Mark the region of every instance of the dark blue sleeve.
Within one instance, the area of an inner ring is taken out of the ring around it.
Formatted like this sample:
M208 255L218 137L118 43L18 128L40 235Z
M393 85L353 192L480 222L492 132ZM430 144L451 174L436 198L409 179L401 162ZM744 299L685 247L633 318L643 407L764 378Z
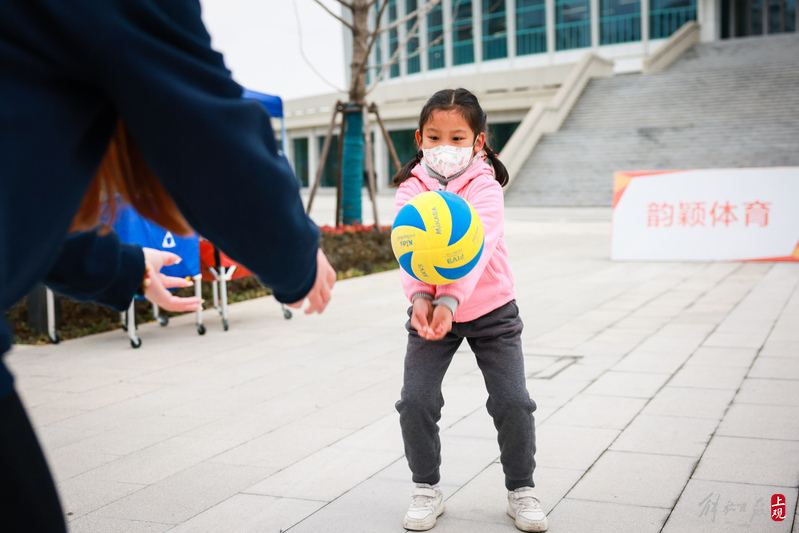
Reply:
M134 2L119 0L85 0L86 11L74 23L85 30L74 33L85 39L85 74L108 95L150 164L193 228L235 260L252 270L266 286L270 286L279 302L299 301L310 291L315 280L319 230L305 213L296 177L276 143L269 116L261 104L241 99L242 89L232 78L220 54L213 50L196 0L141 0Z
M70 234L66 240L55 264L45 279L44 284L56 291L75 299L83 301L92 300L122 311L128 307L135 292L141 285L144 274L144 257L141 247L137 245L122 243L114 233L103 235L93 232Z

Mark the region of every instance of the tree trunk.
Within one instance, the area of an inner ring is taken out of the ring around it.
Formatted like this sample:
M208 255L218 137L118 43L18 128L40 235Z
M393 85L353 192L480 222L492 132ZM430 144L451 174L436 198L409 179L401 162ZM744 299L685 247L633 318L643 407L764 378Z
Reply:
M369 12L366 0L353 0L353 54L351 66L351 74L349 102L343 118L346 122L346 132L343 140L342 175L342 218L344 224L350 225L362 222L362 201L364 146L363 137L363 123L361 110L366 94L365 66L367 59L367 40L369 36L368 17Z
M353 21L352 28L352 48L351 75L349 97L350 103L357 104L363 104L366 93L366 69L368 49L368 40L370 35L369 24L369 10L366 0L354 0L352 12Z

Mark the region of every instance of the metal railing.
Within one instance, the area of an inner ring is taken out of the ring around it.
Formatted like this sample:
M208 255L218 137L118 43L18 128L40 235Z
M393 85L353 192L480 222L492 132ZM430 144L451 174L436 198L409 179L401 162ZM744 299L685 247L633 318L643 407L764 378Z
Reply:
M517 55L527 55L541 53L545 53L547 50L546 27L542 27L534 30L522 30L517 32L516 41Z
M600 18L600 45L613 44L637 41L641 41L641 20L640 13L626 15L608 16Z
M591 47L590 26L590 20L568 23L559 23L555 25L556 37L556 50L564 50L587 47Z
M469 64L474 62L474 40L472 39L456 42L453 45L453 64L456 65Z
M483 39L483 60L488 60L506 58L508 54L507 38L507 34L503 34L498 36L485 36Z
M696 20L696 5L686 7L666 9L658 9L650 11L650 39L666 38L683 26L686 22Z

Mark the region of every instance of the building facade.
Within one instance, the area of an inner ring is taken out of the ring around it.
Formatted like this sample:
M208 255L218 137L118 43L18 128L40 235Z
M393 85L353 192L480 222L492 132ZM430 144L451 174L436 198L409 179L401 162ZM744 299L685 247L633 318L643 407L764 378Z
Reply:
M797 0L444 0L422 17L407 17L426 2L422 0L387 0L381 26L395 25L381 36L372 52L366 85L373 86L367 101L376 103L402 164L412 158L416 148L413 134L420 109L429 96L441 88L467 87L477 95L489 117L489 138L495 150L499 151L534 103L550 101L570 70L587 51L613 61L615 73L641 72L645 59L689 20L700 23L702 41L797 31ZM305 187L313 183L319 164L319 158L336 100L346 101L346 93L330 94L285 102L289 157ZM373 121L374 157L378 191L388 189L394 171L381 130ZM336 186L338 135L334 137L322 174L321 187ZM345 51L351 50L350 36L344 31Z

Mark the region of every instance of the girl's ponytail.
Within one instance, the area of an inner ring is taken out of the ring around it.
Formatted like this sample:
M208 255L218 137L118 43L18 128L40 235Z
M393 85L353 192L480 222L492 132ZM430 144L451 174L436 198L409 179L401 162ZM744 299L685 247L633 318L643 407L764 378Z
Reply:
M423 157L423 152L419 149L415 157L415 158L410 161L395 174L392 180L392 185L397 186L406 180L412 175L412 171L415 166L420 163Z
M492 166L494 170L495 178L503 188L509 181L509 176L506 167L501 162L494 151L485 143L484 149L488 158L491 162Z

